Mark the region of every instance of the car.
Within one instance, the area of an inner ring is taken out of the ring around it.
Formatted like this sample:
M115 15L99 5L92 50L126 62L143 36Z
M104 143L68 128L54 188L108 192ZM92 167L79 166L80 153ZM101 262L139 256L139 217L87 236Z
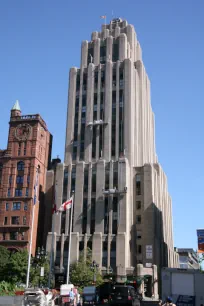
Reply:
M136 306L140 303L137 297L135 289L131 286L121 285L116 285L112 287L112 289L110 297L110 305L117 306L115 305L120 306L127 305Z

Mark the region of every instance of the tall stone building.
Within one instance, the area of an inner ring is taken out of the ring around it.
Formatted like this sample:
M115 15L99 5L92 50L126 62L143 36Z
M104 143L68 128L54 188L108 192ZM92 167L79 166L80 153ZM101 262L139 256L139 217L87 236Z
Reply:
M18 101L17 100L11 111L9 126L8 144L6 150L0 150L0 244L11 250L18 250L26 248L28 249L29 245L31 231L32 211L34 192L34 186L36 183L37 169L39 168L37 196L35 211L32 250L32 255L35 255L36 243L41 246L42 244L41 236L44 229L43 214L44 216L44 203L43 198L45 187L46 172L51 158L51 151L52 137L48 130L45 122L39 114L33 115L22 115Z
M81 68L70 68L66 137L65 156L64 163L58 163L55 178L53 172L48 174L50 178L50 183L55 182L57 206L70 197L71 192L75 191L71 255L71 263L79 258L79 252L89 247L92 251L93 258L99 265L104 272L113 271L122 277L131 274L135 274L137 265L142 264L147 267L154 265L172 267L176 265L177 257L174 252L172 226L172 208L171 199L168 193L166 176L158 162L155 149L155 137L154 116L150 100L150 82L143 65L141 48L133 26L128 24L126 20L114 19L108 24L102 26L102 31L92 33L91 42L83 41L81 49ZM54 237L55 265L61 269L67 266L67 257L69 226L69 210L66 214L56 215ZM50 250L52 233L48 234L47 249Z

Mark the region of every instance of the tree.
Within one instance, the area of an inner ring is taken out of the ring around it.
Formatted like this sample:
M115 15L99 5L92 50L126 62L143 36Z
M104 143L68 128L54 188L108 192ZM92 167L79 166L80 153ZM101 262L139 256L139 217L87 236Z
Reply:
M7 280L11 283L24 283L25 285L26 280L27 268L28 258L28 254L27 250L20 250L20 251L13 253L12 252L8 263L6 268L8 273L7 276Z
M49 273L49 269L50 265L49 266L49 261L47 258L43 258L45 259L39 261L37 258L33 258L32 263L31 271L30 276L30 282L31 282L33 286L47 286L48 284ZM41 267L44 267L44 275L42 278L40 275Z
M78 261L71 265L70 270L70 277L71 283L72 283L81 287L89 286L93 284L94 277L94 273L96 274L96 285L100 285L103 281L102 277L97 267L94 272L92 269L91 266L92 259L91 261L91 250L87 249L87 254L85 259L84 252L81 253Z
M3 281L5 278L6 272L6 268L9 261L10 256L10 252L5 248L6 247L0 246L0 281Z

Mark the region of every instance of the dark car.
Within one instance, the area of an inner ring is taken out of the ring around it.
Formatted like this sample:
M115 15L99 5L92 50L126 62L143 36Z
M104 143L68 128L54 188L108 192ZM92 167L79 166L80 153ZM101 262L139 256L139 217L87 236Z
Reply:
M128 305L134 306L138 305L139 301L136 294L134 287L121 285L116 285L112 287L110 303L110 305L115 305L119 306Z

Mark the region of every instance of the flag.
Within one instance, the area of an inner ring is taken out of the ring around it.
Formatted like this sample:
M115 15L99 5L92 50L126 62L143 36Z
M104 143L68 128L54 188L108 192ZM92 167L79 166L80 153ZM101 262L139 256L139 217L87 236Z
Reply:
M71 197L70 199L63 203L57 211L58 212L62 212L67 210L71 208L73 204L73 198Z
M54 193L53 201L52 214L56 213L57 212L56 205L56 189Z
M104 16L100 16L101 19L106 19L106 15L102 15Z
M34 201L33 199L34 206L36 204L37 200L37 196L38 182L38 174L39 176L38 167L36 170L36 179L34 187Z

